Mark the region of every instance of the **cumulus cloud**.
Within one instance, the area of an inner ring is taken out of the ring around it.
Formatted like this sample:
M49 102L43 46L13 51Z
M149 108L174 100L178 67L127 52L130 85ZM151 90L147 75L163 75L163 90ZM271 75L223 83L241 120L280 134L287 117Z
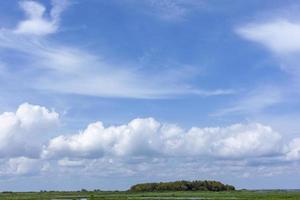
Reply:
M255 166L263 167L262 173L266 172L269 166L282 166L300 159L299 138L293 140L285 145L280 134L268 126L258 123L235 124L223 127L193 127L189 129L185 129L175 124L163 123L151 118L137 118L126 124L114 126L104 126L102 122L90 123L85 130L73 134L50 137L49 131L56 129L59 124L59 114L41 106L24 103L14 112L6 112L0 115L0 176L35 175L49 170L53 173L73 173L75 169L80 169L84 173L91 174L95 173L102 176L118 175L123 176L131 176L141 173L156 173L158 169L174 164L174 170L179 172L189 167L191 176L200 171L212 173L216 173L216 169L226 164L230 173L242 173L245 168L251 169ZM217 166L211 170L211 165ZM282 168L278 167L278 174ZM162 172L159 176L164 176Z
M53 138L45 148L43 154L44 157L81 157L86 158L90 157L97 158L105 156L129 157L140 156L196 156L234 159L239 158L267 156L278 154L281 152L280 144L281 136L271 128L258 123L246 124L237 124L226 127L218 127L204 128L194 127L188 130L185 130L174 124L167 124L161 123L152 118L139 119L139 117L124 125L104 127L101 122L92 123L83 131L77 134L71 135L63 135Z
M149 119L136 119L125 125L117 126L113 126L106 128L103 126L102 122L91 123L84 131L74 135L66 136L62 135L52 139L44 152L44 156L54 156L87 157L101 157L107 154L123 156L124 155L147 155L155 151L159 152L160 150L158 144L153 144L159 142L158 128L161 127L159 123L150 117Z
M43 107L26 103L20 105L16 112L6 112L0 115L0 157L20 157L18 156L39 157L40 149L44 140L49 137L48 132L59 126L59 114L53 111L50 111L44 107Z
M22 1L20 2L20 6L25 13L27 18L19 23L16 28L14 32L20 34L46 35L49 34L54 33L58 30L61 12L66 8L67 4L67 0L63 0L59 1L57 0L53 0L52 3L52 8L49 14L50 15L47 15L45 6L35 1Z

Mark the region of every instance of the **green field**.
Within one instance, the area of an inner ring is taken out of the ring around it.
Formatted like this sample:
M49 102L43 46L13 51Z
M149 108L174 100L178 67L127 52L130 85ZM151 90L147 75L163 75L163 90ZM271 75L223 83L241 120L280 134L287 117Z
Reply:
M189 200L212 199L228 199L259 200L257 199L272 200L286 199L293 200L300 200L300 191L233 191L229 192L150 192L140 193L118 192L45 192L7 193L0 193L0 200L13 200L17 199L28 200L35 200L40 199L51 200L76 200L80 199L95 200L105 199L109 200L124 199L132 199L141 200L145 199L150 200L156 200L160 199L167 200L167 199L172 200L178 199L182 200L186 199Z

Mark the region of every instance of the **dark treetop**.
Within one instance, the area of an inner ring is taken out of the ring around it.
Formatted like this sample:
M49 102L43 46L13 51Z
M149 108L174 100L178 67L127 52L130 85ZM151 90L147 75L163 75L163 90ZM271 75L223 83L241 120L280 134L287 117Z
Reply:
M204 180L206 181L180 181L170 182L150 183L146 183L133 185L130 189L130 191L135 192L142 192L163 191L230 191L235 190L235 187L231 185L227 185L217 181L210 181Z

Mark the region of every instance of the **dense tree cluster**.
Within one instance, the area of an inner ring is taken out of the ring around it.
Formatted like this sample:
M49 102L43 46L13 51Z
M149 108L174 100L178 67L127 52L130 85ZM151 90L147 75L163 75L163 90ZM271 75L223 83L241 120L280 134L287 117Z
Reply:
M146 183L134 185L130 188L130 191L135 192L144 192L163 191L230 191L235 190L235 187L230 185L226 185L220 182L216 181L210 181L204 180L206 181L180 181L170 182L150 183Z

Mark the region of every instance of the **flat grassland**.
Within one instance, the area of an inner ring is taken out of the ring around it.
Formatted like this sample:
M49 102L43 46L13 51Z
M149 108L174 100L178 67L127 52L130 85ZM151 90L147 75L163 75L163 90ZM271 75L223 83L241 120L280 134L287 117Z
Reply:
M208 199L212 200L217 199L232 199L255 200L282 200L286 199L291 200L300 200L300 191L277 191L241 191L219 192L146 192L142 193L120 192L17 192L11 193L7 192L3 193L0 193L0 199L3 200L69 200L111 200L124 199L141 200L145 199L150 200L186 200L203 200Z

